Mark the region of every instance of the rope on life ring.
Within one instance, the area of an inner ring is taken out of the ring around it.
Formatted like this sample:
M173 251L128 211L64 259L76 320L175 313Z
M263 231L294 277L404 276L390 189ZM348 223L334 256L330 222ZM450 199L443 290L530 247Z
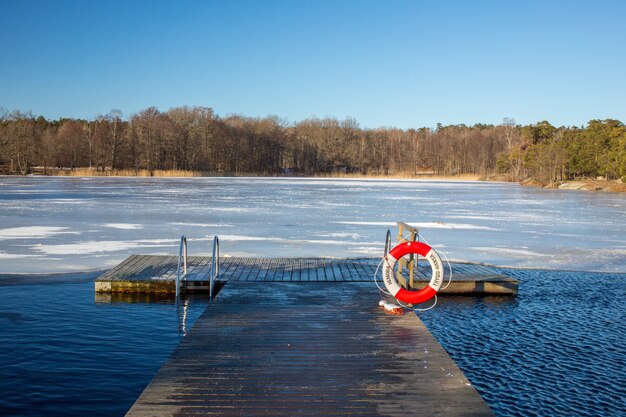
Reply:
M435 250L428 245L422 242L409 241L396 246L386 255L383 270L383 281L389 293L399 300L407 303L416 304L422 303L430 299L436 295L443 283L443 265L441 259ZM417 291L406 290L399 285L394 274L394 266L398 259L407 254L416 254L425 258L430 264L432 271L431 280L427 286Z

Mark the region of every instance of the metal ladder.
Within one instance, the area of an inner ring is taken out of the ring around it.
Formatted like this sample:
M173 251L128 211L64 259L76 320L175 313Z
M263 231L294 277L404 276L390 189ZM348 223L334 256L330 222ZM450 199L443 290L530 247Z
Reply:
M180 240L178 263L176 279L176 297L179 298L184 286L183 284L188 281L188 272L187 267L188 261L187 238L183 235ZM219 276L219 239L216 235L213 240L213 246L211 268L210 273L209 292L211 300L214 298L215 284Z

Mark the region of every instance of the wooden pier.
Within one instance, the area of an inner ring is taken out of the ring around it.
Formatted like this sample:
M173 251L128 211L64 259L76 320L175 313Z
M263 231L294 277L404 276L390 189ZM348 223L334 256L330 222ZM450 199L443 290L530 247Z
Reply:
M129 411L127 416L391 416L493 416L491 410L415 314L388 317L378 307L379 296L371 282L348 282L370 280L369 262L353 260L263 260L230 258L228 282L198 320ZM269 282L288 279L292 282ZM160 265L165 270L167 261Z
M373 286L373 280L380 258L346 259L318 258L255 258L225 257L220 259L219 282L369 282ZM95 292L102 293L144 292L151 293L175 293L178 258L173 256L145 255L132 255L120 264L97 278L95 282ZM489 294L512 295L517 293L518 281L501 273L498 269L481 265L462 263L452 263L452 283L440 293L446 294ZM183 283L183 290L207 290L210 277L212 258L201 256L188 257L188 270L186 279ZM431 269L425 261L416 272L416 281L424 286L430 279Z

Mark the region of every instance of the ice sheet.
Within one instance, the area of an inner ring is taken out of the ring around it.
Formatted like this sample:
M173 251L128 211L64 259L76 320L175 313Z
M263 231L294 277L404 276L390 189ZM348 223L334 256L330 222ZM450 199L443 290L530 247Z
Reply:
M506 266L626 272L626 198L620 194L541 189L511 184L443 181L240 178L106 178L0 177L0 272L58 272L109 267L135 253L177 255L180 234L187 235L190 255L211 255L213 235L221 237L221 253L225 256L340 257L381 256L386 230L391 229L395 240L395 221L402 221L415 225L430 245L443 251L452 259Z
M0 240L23 239L43 239L62 234L80 234L77 232L68 231L68 227L46 226L26 226L22 227L16 227L0 229Z
M405 222L418 228L443 229L455 229L478 230L500 230L492 227L468 224L433 222ZM396 222L368 222L346 221L341 222L333 222L339 224L373 226L396 227Z
M123 229L130 230L141 229L142 225L138 224L120 223L109 223L102 225L105 227L113 228L118 229Z

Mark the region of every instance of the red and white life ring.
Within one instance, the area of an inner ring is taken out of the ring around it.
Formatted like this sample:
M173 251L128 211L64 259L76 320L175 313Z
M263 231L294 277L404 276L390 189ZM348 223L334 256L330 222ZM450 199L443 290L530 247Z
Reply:
M383 281L388 291L399 300L407 303L416 304L424 302L434 297L441 287L443 283L443 264L438 254L427 244L420 242L414 242L410 241L396 246L388 253L385 259L385 266L383 269ZM417 254L427 259L432 269L432 276L428 285L420 290L416 291L407 290L403 288L398 284L393 269L398 259L407 254Z

